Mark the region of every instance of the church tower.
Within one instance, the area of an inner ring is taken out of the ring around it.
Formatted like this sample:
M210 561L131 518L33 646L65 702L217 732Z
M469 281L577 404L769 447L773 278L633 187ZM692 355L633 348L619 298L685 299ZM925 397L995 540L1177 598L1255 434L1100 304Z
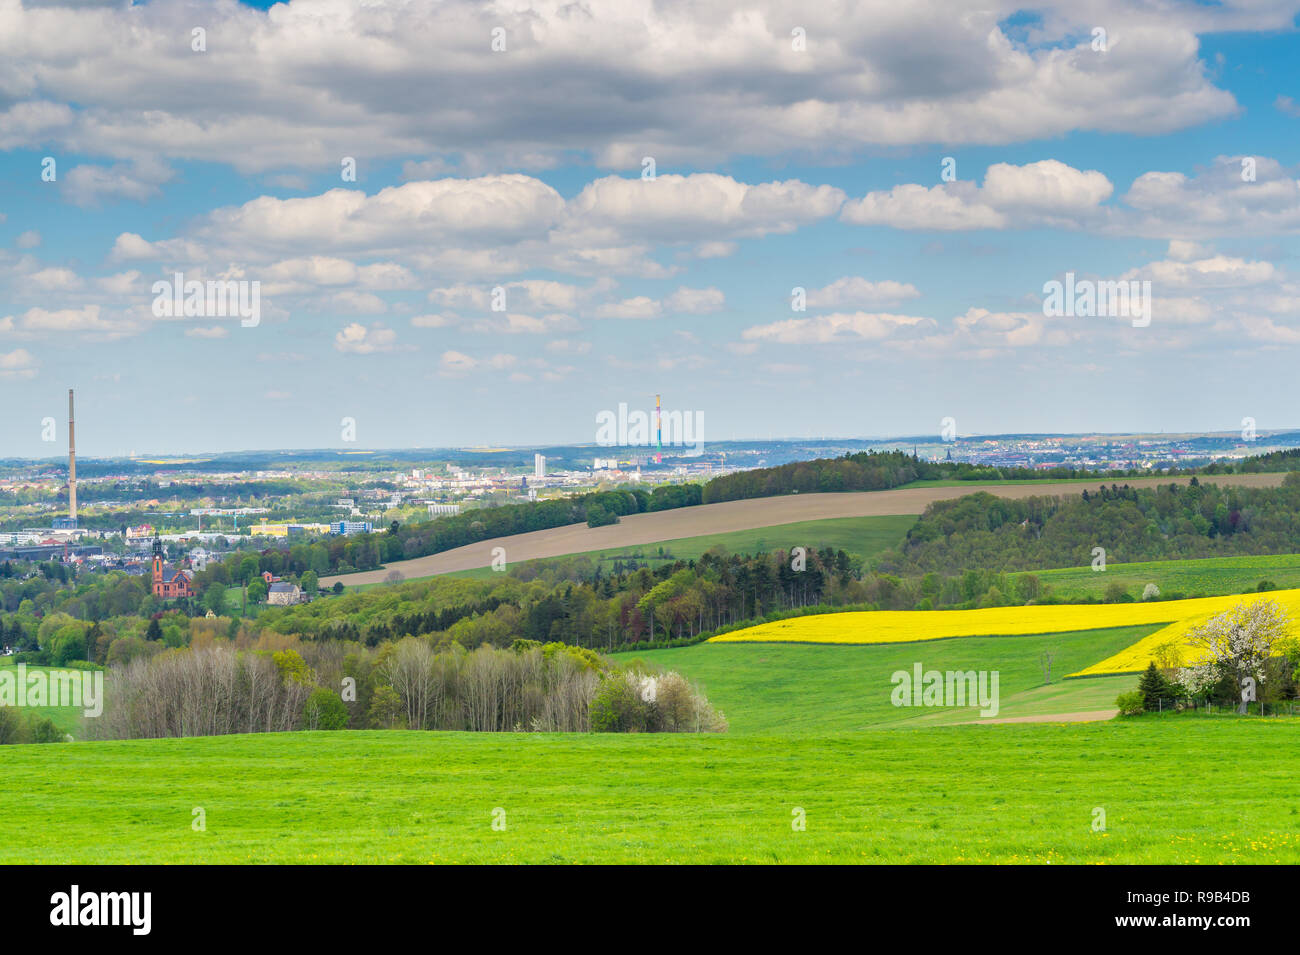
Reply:
M153 586L152 591L154 595L159 596L162 594L163 576L163 556L162 545L159 537L155 536L153 544L152 577Z

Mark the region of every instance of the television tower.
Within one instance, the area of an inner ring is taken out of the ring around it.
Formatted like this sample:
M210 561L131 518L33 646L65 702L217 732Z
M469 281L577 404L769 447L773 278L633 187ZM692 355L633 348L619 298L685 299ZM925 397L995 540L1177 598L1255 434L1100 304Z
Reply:
M656 446L655 463L662 463L662 429L661 406L661 396L656 394L655 416L656 436Z
M69 408L68 423L69 445L69 475L68 479L69 493L69 517L72 527L76 527L77 517L75 438L74 392L70 387L69 392Z

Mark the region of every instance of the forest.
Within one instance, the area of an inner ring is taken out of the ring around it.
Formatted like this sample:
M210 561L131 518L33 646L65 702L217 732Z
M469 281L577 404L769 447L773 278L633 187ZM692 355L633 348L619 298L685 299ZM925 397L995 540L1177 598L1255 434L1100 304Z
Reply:
M931 504L910 531L901 549L880 559L879 570L905 575L983 568L999 571L1030 570L1089 565L1096 547L1104 548L1107 560L1115 562L1292 553L1300 540L1300 475L1292 471L1278 488L1248 488L1199 482L1195 477L1186 485L1172 483L1151 488L1106 485L1069 497L1036 497L1012 500L981 493Z

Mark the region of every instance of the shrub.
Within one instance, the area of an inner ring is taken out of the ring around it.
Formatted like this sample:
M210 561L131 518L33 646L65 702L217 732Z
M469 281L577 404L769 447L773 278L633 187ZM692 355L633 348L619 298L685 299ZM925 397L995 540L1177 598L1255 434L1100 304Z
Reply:
M652 705L642 698L641 678L632 672L614 673L602 680L593 697L590 706L590 721L592 730L598 732L642 732L651 729Z
M1143 694L1136 690L1131 692L1121 693L1115 701L1121 715L1126 716L1141 715L1145 710Z
M1117 582L1112 582L1105 589L1103 600L1106 603L1115 603L1132 602L1133 597L1121 583Z
M349 712L339 695L328 689L322 687L316 689L308 698L304 706L304 720L305 728L311 730L338 730L346 727L349 717Z
M64 735L50 719L29 711L25 711L12 707L0 706L0 744L43 743L64 742Z

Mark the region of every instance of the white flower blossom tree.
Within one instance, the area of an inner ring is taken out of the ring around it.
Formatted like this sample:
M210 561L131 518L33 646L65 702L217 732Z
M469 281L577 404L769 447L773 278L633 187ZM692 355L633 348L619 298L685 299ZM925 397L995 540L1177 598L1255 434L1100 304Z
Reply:
M1196 664L1183 668L1179 674L1179 681L1192 696L1198 696L1220 681L1225 675L1230 676L1237 687L1247 686L1247 679L1261 684L1265 678L1265 663L1273 653L1275 644L1285 636L1291 623L1288 615L1274 600L1259 600L1240 604L1199 624L1187 632L1187 644L1201 651ZM1238 712L1247 711L1244 697Z

